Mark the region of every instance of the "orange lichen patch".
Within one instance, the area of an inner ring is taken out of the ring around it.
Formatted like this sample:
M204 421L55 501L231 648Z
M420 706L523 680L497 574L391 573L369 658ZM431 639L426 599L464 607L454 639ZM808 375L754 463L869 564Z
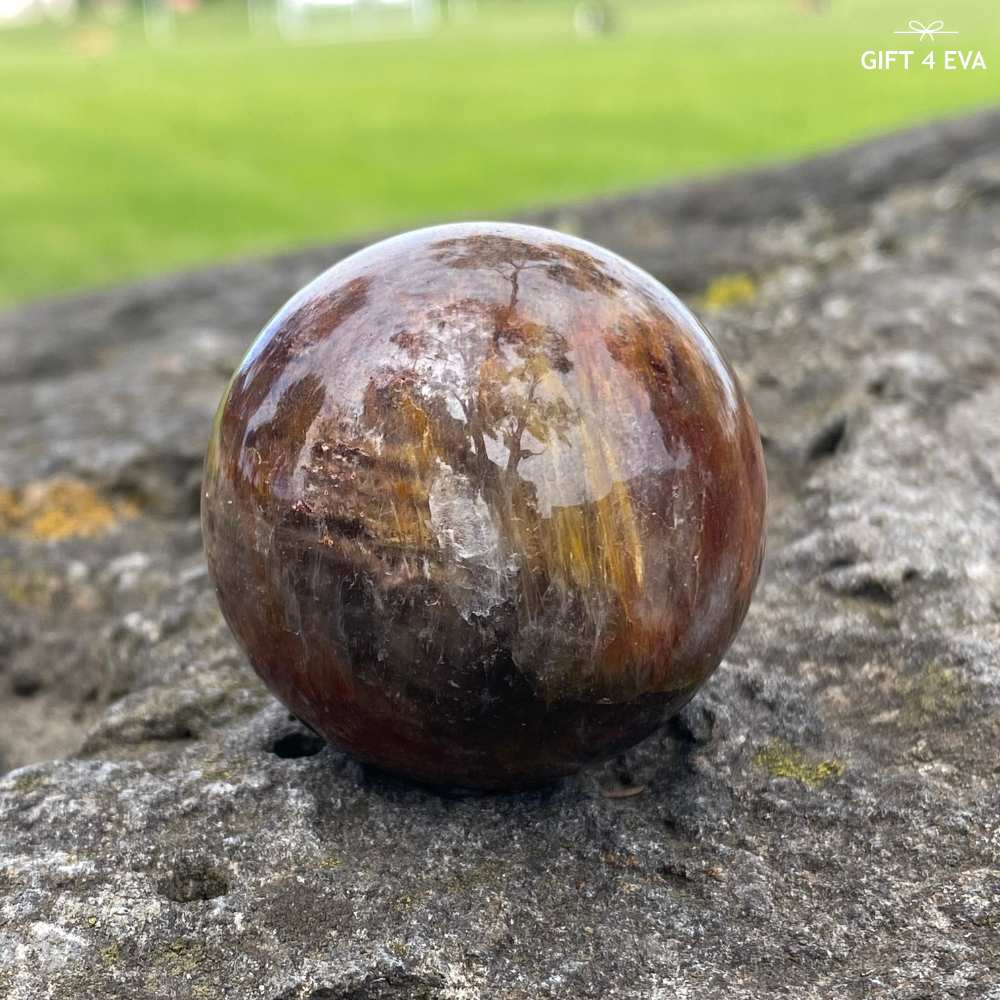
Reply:
M135 515L132 506L122 503L113 505L88 484L73 479L54 479L30 483L16 489L0 488L0 532L21 534L39 540L59 540L76 537L93 537L110 529L121 518Z
M755 282L748 274L738 273L718 277L709 284L703 295L703 302L708 308L715 309L725 308L734 305L751 301L756 297L757 289Z

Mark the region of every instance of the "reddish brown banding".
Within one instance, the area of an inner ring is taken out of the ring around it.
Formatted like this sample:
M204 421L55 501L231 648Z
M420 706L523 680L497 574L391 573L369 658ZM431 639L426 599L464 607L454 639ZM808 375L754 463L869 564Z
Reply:
M644 272L596 246L539 228L470 223L418 231L378 244L340 263L303 290L268 325L234 376L220 407L206 463L203 522L209 564L223 612L262 678L302 719L364 760L431 782L498 788L540 783L622 749L648 734L689 698L720 661L748 608L762 556L765 480L759 437L736 378L704 330L676 298Z

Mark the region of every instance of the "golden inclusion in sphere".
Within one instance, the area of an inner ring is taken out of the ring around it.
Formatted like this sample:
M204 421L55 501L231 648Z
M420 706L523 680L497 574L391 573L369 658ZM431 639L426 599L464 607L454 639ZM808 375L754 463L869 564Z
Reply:
M496 789L538 785L623 750L648 735L681 707L717 667L747 611L762 559L766 477L758 432L737 380L706 331L678 299L648 274L596 245L539 228L482 222L420 230L373 245L336 265L294 296L264 330L236 372L220 405L206 462L202 512L207 561L225 617L260 676L290 709L325 737L368 763L427 782Z

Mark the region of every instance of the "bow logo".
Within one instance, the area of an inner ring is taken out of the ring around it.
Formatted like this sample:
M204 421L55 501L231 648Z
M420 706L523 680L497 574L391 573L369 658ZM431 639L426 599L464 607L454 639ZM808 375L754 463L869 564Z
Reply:
M925 24L917 19L911 19L906 30L896 30L893 34L902 35L918 35L920 41L928 40L933 41L937 34L957 35L958 31L944 30L944 22L940 18Z

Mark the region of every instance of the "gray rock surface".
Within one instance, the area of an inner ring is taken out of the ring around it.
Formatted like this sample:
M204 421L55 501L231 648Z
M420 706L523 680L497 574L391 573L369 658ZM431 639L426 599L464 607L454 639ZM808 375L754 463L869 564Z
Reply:
M535 217L623 251L687 297L704 316L743 376L766 440L771 495L769 557L752 611L723 668L676 722L619 760L541 793L454 800L365 770L300 727L256 682L221 621L203 566L196 513L202 449L223 384L259 327L292 291L347 250L343 247L161 279L131 288L32 305L0 318L0 771L0 910L0 996L15 998L262 998L266 1000L476 1000L480 998L1000 998L1000 112L911 131L800 164L565 209Z

